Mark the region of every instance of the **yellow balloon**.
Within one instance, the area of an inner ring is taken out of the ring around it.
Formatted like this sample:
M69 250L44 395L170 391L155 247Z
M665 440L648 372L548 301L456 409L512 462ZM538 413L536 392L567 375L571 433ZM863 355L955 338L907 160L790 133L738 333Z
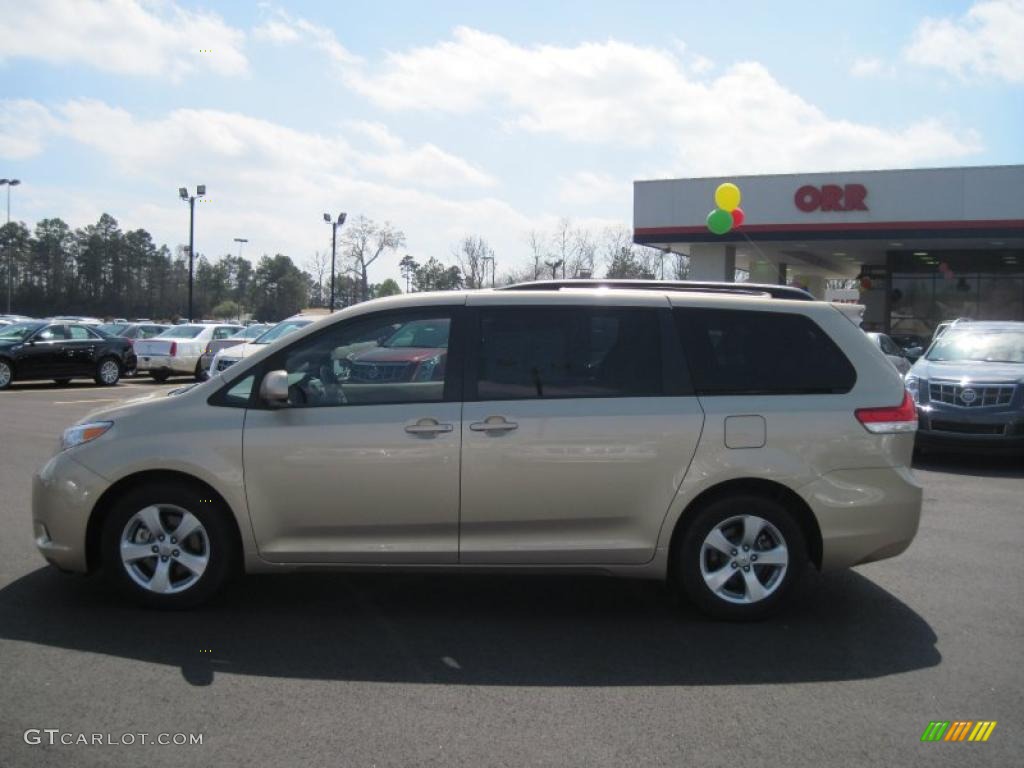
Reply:
M739 206L741 201L741 194L738 186L732 183L727 182L719 185L716 190L714 197L716 205L720 208L726 211L731 212Z

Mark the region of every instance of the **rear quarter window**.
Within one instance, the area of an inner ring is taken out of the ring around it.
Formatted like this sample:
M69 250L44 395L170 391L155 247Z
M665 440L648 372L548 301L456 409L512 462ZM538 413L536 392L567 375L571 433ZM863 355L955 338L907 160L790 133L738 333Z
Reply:
M697 395L764 395L839 394L850 392L856 381L855 369L843 352L813 320L801 314L736 310L686 308L673 310Z

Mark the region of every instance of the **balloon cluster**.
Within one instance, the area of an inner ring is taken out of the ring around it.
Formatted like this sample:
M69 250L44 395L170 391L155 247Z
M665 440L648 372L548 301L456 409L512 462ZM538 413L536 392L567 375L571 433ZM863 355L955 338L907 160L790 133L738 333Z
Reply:
M719 185L715 190L714 199L717 207L709 213L706 219L707 228L714 234L723 235L742 224L744 219L744 212L739 206L741 199L741 194L738 186L730 182L726 182Z

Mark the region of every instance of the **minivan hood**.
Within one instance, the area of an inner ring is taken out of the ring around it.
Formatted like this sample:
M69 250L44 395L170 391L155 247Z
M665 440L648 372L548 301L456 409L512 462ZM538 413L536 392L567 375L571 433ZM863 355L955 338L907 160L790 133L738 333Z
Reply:
M908 374L926 380L934 379L967 380L973 382L1009 383L1024 383L1024 364L971 361L949 362L929 361L921 357Z

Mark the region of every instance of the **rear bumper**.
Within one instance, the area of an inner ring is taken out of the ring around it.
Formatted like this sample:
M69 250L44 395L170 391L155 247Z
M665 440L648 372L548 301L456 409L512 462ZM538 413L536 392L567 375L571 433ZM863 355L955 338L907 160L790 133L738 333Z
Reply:
M815 514L822 536L822 571L834 570L896 556L909 546L918 530L922 503L922 489L908 467L835 470L798 490Z
M138 355L136 368L139 372L160 371L167 371L192 374L196 369L197 357L173 357L161 355Z
M86 531L89 517L99 497L110 486L107 481L73 459L65 452L52 457L33 478L32 504L33 534L37 548L47 561L64 571L87 572L86 547Z

